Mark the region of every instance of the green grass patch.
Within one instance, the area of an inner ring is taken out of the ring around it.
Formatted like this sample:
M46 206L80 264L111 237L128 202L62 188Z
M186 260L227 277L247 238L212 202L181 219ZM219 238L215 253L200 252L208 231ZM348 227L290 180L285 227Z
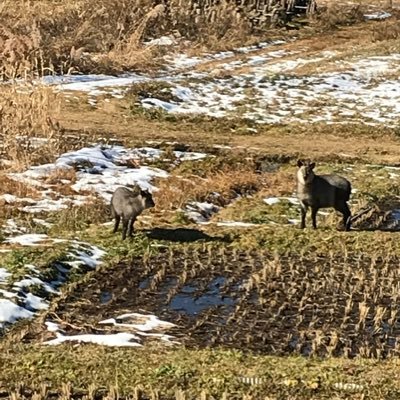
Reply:
M27 265L33 265L40 271L41 279L48 281L56 278L57 273L54 268L54 263L66 258L68 248L66 244L60 243L62 244L54 244L50 247L40 247L36 248L28 247L20 248L4 254L1 266L3 267L12 274L8 281L13 282L23 278L31 273Z
M307 399L314 398L362 398L366 395L372 398L396 399L400 393L400 386L397 378L397 361L388 361L332 359L327 360L292 357L259 356L235 350L213 349L200 350L149 348L145 350L104 348L91 345L50 347L17 345L9 352L0 352L0 362L8 367L2 372L1 384L3 389L15 389L17 385L12 382L24 382L24 388L39 388L44 382L53 390L61 390L61 384L70 382L72 393L86 393L88 389L87 371L91 371L90 385L100 391L109 390L112 386L118 390L119 396L133 395L140 388L140 393L157 393L167 399L178 399L177 392L182 392L191 397L199 397L202 393L221 398L225 394L232 398L242 398L244 395L258 397ZM252 386L241 381L241 377L260 378L260 384Z
M248 198L244 197L236 201L218 214L218 219L225 220L231 220L257 224L289 224L291 219L299 218L299 206L292 204L289 200L281 199L278 203L270 205L266 204L263 199L257 198Z

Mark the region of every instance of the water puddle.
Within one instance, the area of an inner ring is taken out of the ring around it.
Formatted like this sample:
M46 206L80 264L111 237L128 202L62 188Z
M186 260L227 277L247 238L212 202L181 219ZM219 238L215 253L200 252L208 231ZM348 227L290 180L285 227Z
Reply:
M110 292L106 291L105 291L101 293L100 298L100 303L102 304L106 304L110 302L112 298L112 294Z
M235 303L234 299L221 293L221 288L225 282L225 277L218 277L212 280L205 290L201 290L198 286L192 284L184 286L179 293L174 296L170 302L169 306L172 310L192 316L194 316L210 308L220 306L231 308Z

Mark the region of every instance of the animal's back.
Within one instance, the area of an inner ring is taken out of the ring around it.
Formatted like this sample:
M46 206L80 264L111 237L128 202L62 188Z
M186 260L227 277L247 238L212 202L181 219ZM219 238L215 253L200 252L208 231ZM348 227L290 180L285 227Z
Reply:
M312 198L319 204L315 204L315 205L322 208L325 207L332 207L340 203L346 202L349 200L351 191L351 186L349 181L343 177L337 175L331 174L333 175L319 175L314 178L313 185L313 194Z
M351 185L349 181L345 178L339 175L334 174L331 174L327 175L320 175L319 177L327 182L331 185L335 187L336 191L336 195L340 195L343 200L348 201L350 197L351 191Z
M111 201L111 208L113 213L117 215L125 215L127 216L133 213L133 207L135 200L136 196L134 192L124 187L120 187L115 190L112 196Z

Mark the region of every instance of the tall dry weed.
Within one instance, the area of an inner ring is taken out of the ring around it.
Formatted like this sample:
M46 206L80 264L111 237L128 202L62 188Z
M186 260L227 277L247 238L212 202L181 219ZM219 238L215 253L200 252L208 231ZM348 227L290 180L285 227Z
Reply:
M252 37L253 29L249 20L238 14L234 2L222 1L210 6L206 13L199 12L199 10L193 9L189 2L182 4L182 0L170 0L170 16L171 28L176 31L181 35L193 41L199 46L206 47L210 49L220 49L223 47L229 48L238 43L244 43Z
M2 88L0 98L0 153L2 161L0 167L18 170L26 168L32 164L50 162L63 150L66 144L63 138L63 131L56 119L60 109L59 96L50 88L26 84L22 86L6 85Z
M18 77L25 77L32 74L38 76L44 74L45 64L43 59L42 40L41 34L35 21L33 20L28 30L30 33L17 33L3 25L0 28L0 72L2 80L14 79Z
M321 11L317 18L317 21L320 27L324 29L333 29L341 26L352 25L364 21L365 8L360 4L353 4L347 5L343 4L331 3L326 8Z
M385 21L372 28L372 41L374 42L394 40L398 39L400 36L400 27L398 21Z
M200 12L194 2L178 0L161 1L147 0L77 0L71 2L56 2L45 0L26 1L20 0L5 0L0 6L0 71L4 79L23 77L28 74L39 75L52 73L93 72L115 73L127 69L147 69L152 66L158 66L163 52L161 47L144 46L144 42L148 39L174 33L178 37L191 40L194 44L212 48L226 48L233 44L246 42L250 37L252 29L248 20L240 18L232 2L222 1L213 5L204 12Z

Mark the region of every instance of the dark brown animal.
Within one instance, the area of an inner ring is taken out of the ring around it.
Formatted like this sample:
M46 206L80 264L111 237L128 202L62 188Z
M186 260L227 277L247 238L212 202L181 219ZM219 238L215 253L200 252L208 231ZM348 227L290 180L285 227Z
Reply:
M317 229L316 218L317 213L320 208L326 208L331 207L343 214L343 224L346 231L350 230L351 224L351 213L347 203L350 197L351 191L351 185L349 181L343 177L335 174L325 175L316 175L314 172L315 163L305 162L299 160L297 164L298 165L297 176L297 196L300 202L301 208L301 223L300 228L305 228L305 221L308 208L311 208L312 224L313 228Z

